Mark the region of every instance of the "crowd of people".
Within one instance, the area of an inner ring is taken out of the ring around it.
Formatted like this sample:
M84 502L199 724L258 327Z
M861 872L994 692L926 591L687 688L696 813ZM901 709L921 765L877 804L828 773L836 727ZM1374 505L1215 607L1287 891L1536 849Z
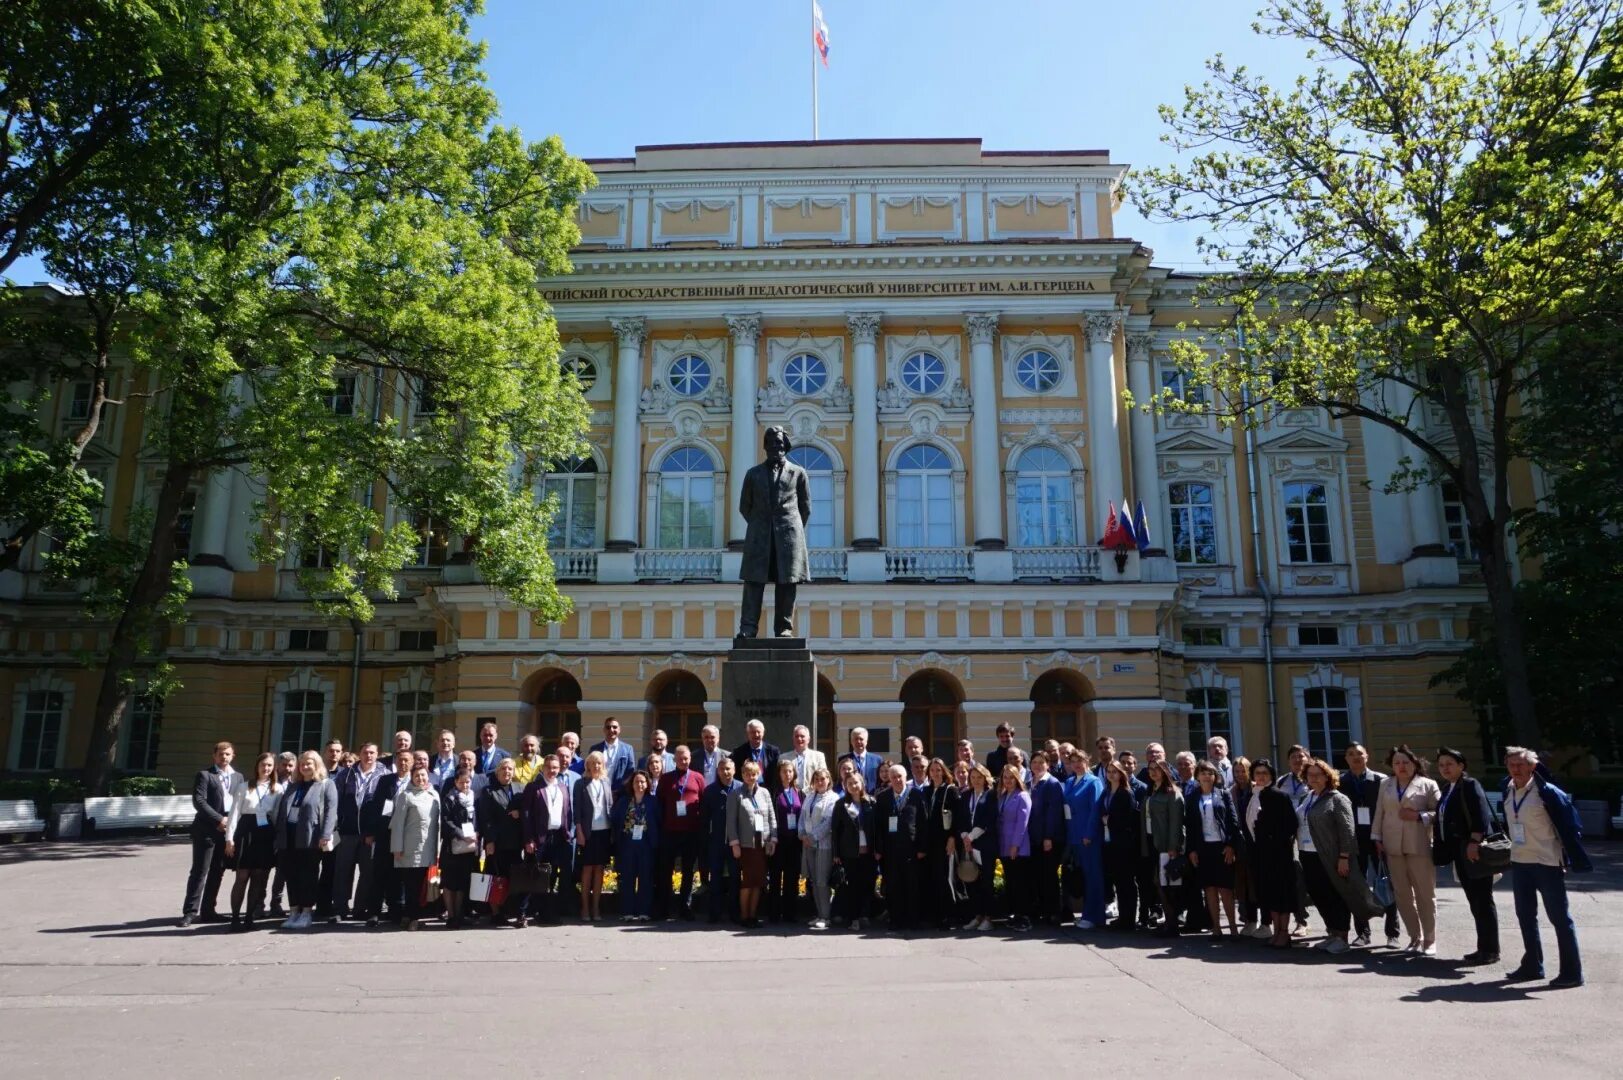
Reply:
M1582 985L1583 973L1564 875L1590 868L1572 801L1528 748L1507 750L1502 825L1460 750L1441 748L1430 764L1405 745L1392 748L1380 773L1363 744L1346 747L1343 770L1293 745L1283 765L1231 756L1225 739L1210 739L1203 759L1150 742L1142 762L1105 736L1089 751L1053 740L1028 755L1005 724L983 762L963 739L952 762L930 757L912 736L896 760L872 752L860 727L832 768L801 725L787 751L768 743L760 721L749 721L744 744L723 750L716 726L703 728L699 747L670 746L660 730L640 758L609 718L602 740L583 754L574 732L544 756L537 736L525 735L516 756L499 747L495 724L482 726L476 748L459 750L450 730L423 750L402 730L385 757L375 744L259 756L243 774L224 741L194 782L193 857L181 924L224 921L216 898L230 869L230 925L244 931L275 917L289 930L348 919L418 930L432 917L451 930L478 920L511 927L603 919L604 876L613 867L622 921L676 920L890 930L1028 931L1037 925L1266 939L1271 949L1291 949L1308 930L1310 906L1324 925L1315 947L1332 954L1379 946L1437 956L1436 868L1452 866L1475 919L1475 945L1462 962L1485 966L1501 959L1494 881L1508 872L1524 949L1509 981L1545 978L1538 912L1541 901L1559 946L1555 988Z

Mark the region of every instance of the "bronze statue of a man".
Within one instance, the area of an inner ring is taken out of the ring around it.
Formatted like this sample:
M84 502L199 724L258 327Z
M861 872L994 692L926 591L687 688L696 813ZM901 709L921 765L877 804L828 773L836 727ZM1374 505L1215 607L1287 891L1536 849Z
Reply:
M797 584L810 580L808 552L804 526L810 516L809 486L806 471L786 459L793 443L783 427L772 426L764 434L765 461L749 469L743 481L739 510L747 523L741 569L744 592L738 639L751 639L758 635L765 584L774 583L775 613L775 637L794 637L793 618Z

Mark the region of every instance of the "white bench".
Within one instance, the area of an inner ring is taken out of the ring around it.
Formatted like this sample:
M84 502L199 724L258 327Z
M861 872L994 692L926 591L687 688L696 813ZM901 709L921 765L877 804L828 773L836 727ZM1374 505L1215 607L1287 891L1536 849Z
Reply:
M44 818L40 815L34 802L30 800L0 800L0 834L29 836L37 834L44 835L46 824Z
M85 830L101 832L129 829L190 827L197 815L190 795L161 796L92 797L85 800Z

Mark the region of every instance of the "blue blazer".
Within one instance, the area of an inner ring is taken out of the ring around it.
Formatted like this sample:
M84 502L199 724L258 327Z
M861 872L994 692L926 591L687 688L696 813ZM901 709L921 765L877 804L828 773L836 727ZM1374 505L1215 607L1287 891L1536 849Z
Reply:
M627 845L637 844L652 849L658 845L662 809L657 796L653 794L645 795L639 804L645 826L641 841L634 841L627 821L632 813L632 800L629 793L619 797L611 810L611 828L616 838L616 849L623 851Z
M1063 847L1068 842L1064 816L1064 788L1062 783L1050 775L1045 780L1033 783L1030 790L1032 805L1028 826L1028 835L1031 841L1033 854L1039 853L1043 840L1052 841L1057 849Z
M1139 849L1143 832L1138 800L1131 788L1122 789L1112 793L1107 787L1102 797L1104 805L1104 817L1110 832L1110 841L1113 846L1124 843L1130 844L1135 852Z
M1228 791L1220 786L1214 789L1214 818L1223 837L1223 843L1228 846L1239 847L1243 839L1232 800ZM1184 801L1185 823L1185 849L1192 849L1205 840L1200 804L1202 794L1197 784L1193 793L1187 796Z
M500 761L512 757L508 752L498 747L494 747L488 752L481 747L474 749L476 757L476 769L480 774L491 775Z
M855 754L849 753L842 755L841 760L850 759L863 777L865 792L871 796L875 796L875 790L878 784L878 770L882 757L870 750L865 752L864 760L859 761Z
M711 866L717 866L730 851L726 839L726 823L728 800L731 792L742 789L742 783L735 778L730 785L724 785L718 777L717 782L706 786L700 798L701 813L705 824L706 848Z
M633 748L625 740L619 739L611 752L606 742L602 741L592 746L590 752L602 752L606 761L606 774L610 781L613 793L618 796L636 769L637 757Z
M983 830L982 835L971 843L973 848L981 853L983 872L989 872L993 862L998 856L999 837L998 796L993 792L989 791L982 796L978 806L973 805L973 793L962 796L962 804L964 821L961 825L955 822L954 831L965 835L978 828Z
M1103 829L1102 805L1105 787L1097 776L1089 773L1079 776L1070 776L1064 783L1064 804L1069 810L1069 819L1066 823L1067 843L1071 846L1081 846L1084 839L1102 842Z

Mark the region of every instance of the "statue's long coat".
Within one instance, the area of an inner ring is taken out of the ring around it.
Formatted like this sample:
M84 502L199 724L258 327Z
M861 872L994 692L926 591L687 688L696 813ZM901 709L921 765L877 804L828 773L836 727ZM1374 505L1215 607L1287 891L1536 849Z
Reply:
M769 461L755 465L746 472L738 510L747 523L742 559L741 581L769 584L769 555L776 548L778 584L810 582L809 561L804 525L810 516L809 485L805 469L785 460L774 485L773 468Z

